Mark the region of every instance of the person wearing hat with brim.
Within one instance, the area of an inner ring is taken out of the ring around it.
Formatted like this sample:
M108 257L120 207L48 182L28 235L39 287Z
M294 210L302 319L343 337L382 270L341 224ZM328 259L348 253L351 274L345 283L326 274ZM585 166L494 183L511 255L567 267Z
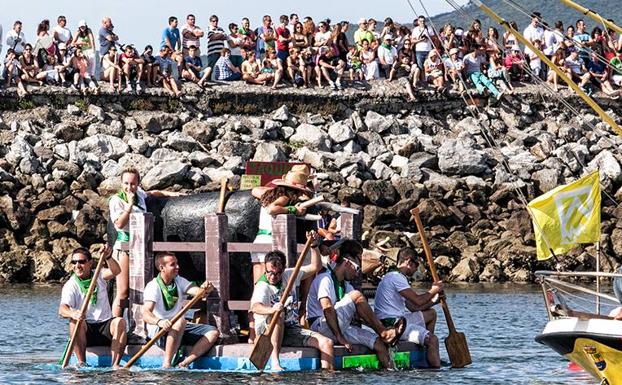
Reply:
M377 51L377 55L381 70L385 75L387 79L390 77L390 73L392 66L396 63L398 59L398 55L396 47L393 44L394 40L391 34L384 35L382 44L378 47Z
M462 60L459 56L460 51L459 48L454 47L449 50L449 57L444 60L445 73L445 77L446 81L452 80L453 85L453 89L461 92L464 90L463 81L461 81L462 74L464 69L464 64Z
M375 39L374 34L367 29L367 19L361 18L358 22L359 27L355 32L353 37L356 44L359 50L362 48L362 44L363 40L367 41L371 44Z
M375 297L374 310L377 316L385 326L391 326L401 317L406 318L406 328L401 337L402 341L412 342L427 348L427 355L428 365L433 368L440 368L439 340L434 334L434 330L437 316L435 311L432 307L438 303L439 296L443 294L443 282L435 282L426 293L419 294L412 288L408 278L418 271L419 259L416 252L411 248L402 248L398 253L396 266L392 266L384 276L378 286Z
M90 77L94 82L95 76L96 60L95 41L93 33L84 19L83 19L78 22L78 28L70 45L73 46L82 51L88 63L87 71Z
M510 54L506 55L504 62L505 67L509 74L512 80L518 80L522 81L525 80L525 68L524 70L525 62L524 57L519 46L515 45L511 47Z
M307 318L312 330L332 339L337 344L342 345L350 352L353 344L359 344L375 351L382 366L386 368L392 368L389 356L389 347L397 343L405 329L406 323L404 318L398 319L392 327L385 327L376 316L362 293L354 289L350 282L356 279L360 274L361 255L364 249L355 241L342 239L329 245L325 252L329 253L330 263L313 280L307 301ZM356 315L372 330L352 325Z

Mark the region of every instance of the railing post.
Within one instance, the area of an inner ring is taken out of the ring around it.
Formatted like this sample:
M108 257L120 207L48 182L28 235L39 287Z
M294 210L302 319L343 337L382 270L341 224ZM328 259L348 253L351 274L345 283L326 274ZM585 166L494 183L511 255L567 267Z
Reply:
M273 248L281 251L285 254L287 267L295 267L297 256L296 222L296 217L291 214L281 214L273 218L272 226Z
M342 213L339 219L341 222L341 234L343 238L356 240L360 240L362 235L362 214Z
M206 280L210 280L216 289L207 297L207 312L214 317L217 327L221 334L222 339L228 337L230 333L230 325L229 312L227 302L230 298L229 293L230 278L229 273L229 255L227 249L227 235L228 219L225 214L212 213L206 215L204 220L205 228L205 258Z
M154 219L151 213L130 214L129 266L129 298L130 306L128 310L129 328L130 333L146 338L146 332L142 312L144 286L154 277L153 248L153 227Z

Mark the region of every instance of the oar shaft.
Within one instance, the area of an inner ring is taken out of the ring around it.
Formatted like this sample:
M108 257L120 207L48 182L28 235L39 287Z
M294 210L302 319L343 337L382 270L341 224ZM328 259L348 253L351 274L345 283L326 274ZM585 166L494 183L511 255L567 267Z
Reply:
M601 16L601 15L570 0L560 0L561 3L585 15L586 15L594 20L598 23L603 23L606 27L615 31L620 34L622 34L622 28Z
M152 338L125 364L124 368L128 369L154 344L163 336L171 330L162 329ZM205 289L200 288L199 292L170 320L171 324L175 324L180 318L184 316L186 312L192 308L196 303L204 297L206 293Z
M298 259L293 272L289 279L286 287L284 291L281 296L280 303L281 305L285 305L285 303L293 287L303 262L312 242L313 242L313 238L308 238ZM272 315L272 318L268 329L267 330L266 335L271 336L280 316L280 315L283 310L280 310Z
M417 208L414 208L411 212L416 224L424 250L431 274L433 278L434 282L439 282L440 280L436 270L435 265L429 245L427 240L422 222ZM452 317L445 299L441 298L441 306L443 310L446 320L450 334L457 332Z
M61 368L65 368L67 366L73 351L78 333L82 322L85 322L84 318L88 309L89 303L95 289L100 272L103 266L103 263L105 259L103 255L100 255L97 266L90 283L89 288L81 306L80 313L80 318L81 319L77 320L64 356Z

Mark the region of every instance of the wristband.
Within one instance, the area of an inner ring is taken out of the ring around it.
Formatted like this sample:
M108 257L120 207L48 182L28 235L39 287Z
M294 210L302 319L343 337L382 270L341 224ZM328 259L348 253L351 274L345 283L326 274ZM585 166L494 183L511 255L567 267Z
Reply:
M295 206L286 206L286 208L288 212L288 214L293 214L295 215L297 211Z

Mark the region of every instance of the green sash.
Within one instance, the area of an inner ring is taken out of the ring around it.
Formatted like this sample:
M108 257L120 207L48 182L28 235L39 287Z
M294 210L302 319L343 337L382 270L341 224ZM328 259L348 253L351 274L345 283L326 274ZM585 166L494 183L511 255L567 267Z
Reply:
M92 280L92 272L91 275L88 279L81 279L74 273L72 275L79 288L81 293L82 293L85 297L88 292L88 290ZM96 284L92 295L90 299L90 304L94 306L96 305L97 301L97 284Z
M344 298L346 289L345 288L345 281L341 282L338 279L332 268L328 265L327 267L331 274L333 282L335 293L337 297L337 302Z
M257 233L257 235L272 235L272 232L270 230L260 229L259 229Z
M159 274L157 275L156 281L161 291L164 302L165 309L168 311L172 309L176 304L178 300L178 290L174 279L171 285L166 285Z
M268 280L266 275L264 272L257 281L256 283L263 282L267 283L269 285L277 288L279 294L282 290L282 280L281 280L275 285L271 284Z

